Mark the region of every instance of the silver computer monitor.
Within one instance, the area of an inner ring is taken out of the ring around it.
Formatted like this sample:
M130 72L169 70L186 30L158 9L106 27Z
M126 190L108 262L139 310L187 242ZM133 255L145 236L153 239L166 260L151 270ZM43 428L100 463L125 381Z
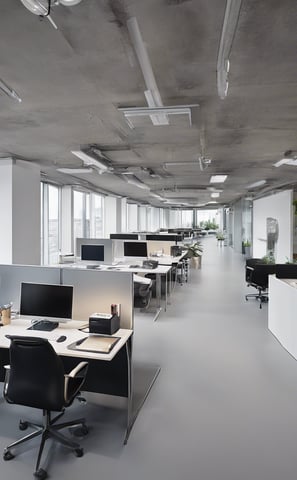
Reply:
M100 245L104 247L104 259L102 260L97 260L93 262L90 260L85 260L86 263L87 261L91 264L112 264L113 258L113 244L112 240L108 239L94 238L76 238L76 254L77 258L83 261L81 257L82 249L82 245Z

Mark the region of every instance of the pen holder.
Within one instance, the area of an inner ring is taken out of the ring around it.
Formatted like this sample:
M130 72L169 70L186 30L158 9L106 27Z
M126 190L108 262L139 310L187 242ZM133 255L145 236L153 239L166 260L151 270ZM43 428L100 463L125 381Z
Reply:
M1 320L3 325L7 325L11 323L11 306L7 307L9 308L2 308L1 313Z

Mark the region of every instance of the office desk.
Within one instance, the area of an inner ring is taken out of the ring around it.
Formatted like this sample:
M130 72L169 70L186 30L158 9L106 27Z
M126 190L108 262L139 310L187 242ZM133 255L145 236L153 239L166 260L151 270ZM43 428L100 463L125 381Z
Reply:
M154 269L151 269L139 267L131 268L130 266L123 264L118 264L113 266L108 267L104 265L100 267L100 270L104 270L106 269L112 271L118 271L145 274L152 274L156 276L156 308L154 322L158 317L161 312L162 308L162 294L161 289L162 275L165 279L165 291L164 310L167 311L168 297L170 293L167 286L169 281L171 284L171 271L172 265L158 265L158 267ZM117 260L120 261L120 259Z
M11 324L0 328L0 347L1 351L0 360L0 380L4 381L4 365L9 364L9 351L10 341L4 335L36 336L48 339L55 350L62 359L66 373L73 368L81 361L86 360L89 362L89 366L87 375L83 390L89 392L101 393L123 397L127 397L127 420L126 433L124 442L126 444L132 427L136 419L136 415L133 415L132 408L133 385L132 376L132 350L131 346L133 330L120 329L114 336L121 339L108 354L69 350L67 346L78 340L88 336L88 334L77 330L87 322L72 321L65 324L61 323L58 328L50 332L46 332L34 330L27 330L31 323L30 319L26 319L22 318L12 319ZM67 338L64 342L58 343L55 339L64 334Z

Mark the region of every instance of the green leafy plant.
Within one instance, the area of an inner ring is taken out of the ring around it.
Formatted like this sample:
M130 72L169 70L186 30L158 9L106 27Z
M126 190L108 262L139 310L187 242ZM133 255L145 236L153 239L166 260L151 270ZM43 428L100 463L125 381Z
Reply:
M202 255L203 249L203 248L200 242L195 242L194 244L184 245L182 248L186 253L187 258L199 257Z
M262 260L264 264L275 264L275 259L273 255L266 255L261 258L261 260Z
M251 246L251 242L248 240L246 240L243 242L243 246L246 247L250 247Z
M223 233L222 232L218 232L216 235L216 237L218 241L222 241L225 240L225 237Z

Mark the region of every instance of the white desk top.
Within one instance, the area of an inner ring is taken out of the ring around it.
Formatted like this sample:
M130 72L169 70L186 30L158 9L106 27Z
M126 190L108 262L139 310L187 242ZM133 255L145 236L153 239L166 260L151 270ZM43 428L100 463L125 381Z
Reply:
M120 340L108 354L82 351L69 350L67 346L85 337L88 337L88 334L78 330L88 322L84 321L72 321L65 323L60 323L59 327L50 332L39 331L35 330L26 330L31 324L31 319L26 320L17 318L11 320L11 324L4 326L0 328L0 348L10 348L10 340L5 337L5 335L35 336L48 339L55 350L57 354L64 356L75 357L98 360L111 361L125 344L134 331L125 329L118 330L113 336L122 338ZM59 343L55 340L63 334L67 337L65 341Z
M297 279L278 279L286 283L292 287L295 288L297 288Z
M141 266L132 268L127 264L120 264L108 265L103 264L95 268L90 270L95 271L119 272L132 273L143 273L148 274L146 273L164 274L168 273L172 265L167 264L163 265L158 265L158 267L154 269L142 268ZM60 266L63 268L76 268L87 269L86 265L79 263L74 264L64 264ZM179 258L177 257L168 257L171 258ZM117 260L120 261L124 259Z

